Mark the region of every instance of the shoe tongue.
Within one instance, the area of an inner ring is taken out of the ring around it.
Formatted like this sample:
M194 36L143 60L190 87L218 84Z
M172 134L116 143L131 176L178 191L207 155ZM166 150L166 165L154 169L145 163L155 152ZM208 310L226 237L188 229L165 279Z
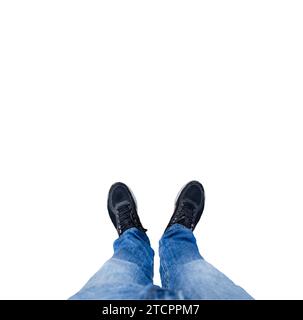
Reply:
M183 205L192 210L194 210L196 206L194 202L188 199L189 200L185 200L183 203Z
M119 210L126 208L128 208L130 204L129 201L125 200L123 201L118 203L115 207L116 210L120 209Z

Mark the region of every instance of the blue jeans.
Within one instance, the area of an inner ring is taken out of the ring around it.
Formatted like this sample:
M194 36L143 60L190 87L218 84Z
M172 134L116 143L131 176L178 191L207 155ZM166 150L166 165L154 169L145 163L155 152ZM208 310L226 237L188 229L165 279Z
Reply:
M161 239L159 244L161 287L153 285L153 264L154 252L150 245L150 241L145 233L135 228L127 229L114 243L114 254L86 284L81 290L69 299L186 299L253 299L248 293L203 259L199 252L193 232L189 229L179 224L174 224L166 230Z

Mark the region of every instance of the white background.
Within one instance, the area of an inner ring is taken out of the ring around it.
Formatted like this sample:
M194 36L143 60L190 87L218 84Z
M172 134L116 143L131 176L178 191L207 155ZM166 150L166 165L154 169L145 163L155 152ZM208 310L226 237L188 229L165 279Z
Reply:
M155 266L155 283L159 284L158 241L172 213L175 197L180 188L191 179L198 179L204 184L206 195L205 211L195 233L203 256L257 299L303 298L302 218L303 212L302 184L303 178L302 129L303 85L303 6L301 1L54 1L0 1L0 299L65 299L75 293L112 254L112 242L117 237L106 210L107 191L113 182L122 181L128 184L136 195L142 224L146 227L156 253Z

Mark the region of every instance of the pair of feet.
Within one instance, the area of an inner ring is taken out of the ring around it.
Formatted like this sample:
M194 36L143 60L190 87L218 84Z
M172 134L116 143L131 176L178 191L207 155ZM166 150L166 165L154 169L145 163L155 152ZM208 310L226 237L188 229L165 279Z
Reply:
M148 231L141 224L137 211L137 207L135 198L128 186L121 182L117 182L110 187L107 204L110 217L114 225L118 232L119 236L129 228L135 227L144 232ZM204 195L204 189L201 183L197 181L191 181L184 186L179 193L175 205L175 209L171 218L165 230L174 224L179 223L193 231L201 217L204 207L205 196Z

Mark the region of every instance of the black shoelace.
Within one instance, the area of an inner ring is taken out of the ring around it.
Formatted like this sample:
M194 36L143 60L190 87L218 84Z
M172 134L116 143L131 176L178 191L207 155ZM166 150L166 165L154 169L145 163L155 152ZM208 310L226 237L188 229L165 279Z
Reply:
M132 211L130 204L126 204L124 205L123 205L117 209L119 213L119 220L122 231L123 230L133 225L134 222L136 222L133 216Z
M136 214L134 214L131 204L125 204L116 209L119 211L119 221L118 232L119 234L123 233L126 229L128 229L132 227L136 227L145 232L148 230L144 228L143 227L140 222L137 218Z
M180 223L188 227L188 228L192 228L194 227L193 223L194 213L194 205L191 205L193 204L187 202L183 202L182 204L181 202L180 208L178 214L178 216L174 222L175 223Z

